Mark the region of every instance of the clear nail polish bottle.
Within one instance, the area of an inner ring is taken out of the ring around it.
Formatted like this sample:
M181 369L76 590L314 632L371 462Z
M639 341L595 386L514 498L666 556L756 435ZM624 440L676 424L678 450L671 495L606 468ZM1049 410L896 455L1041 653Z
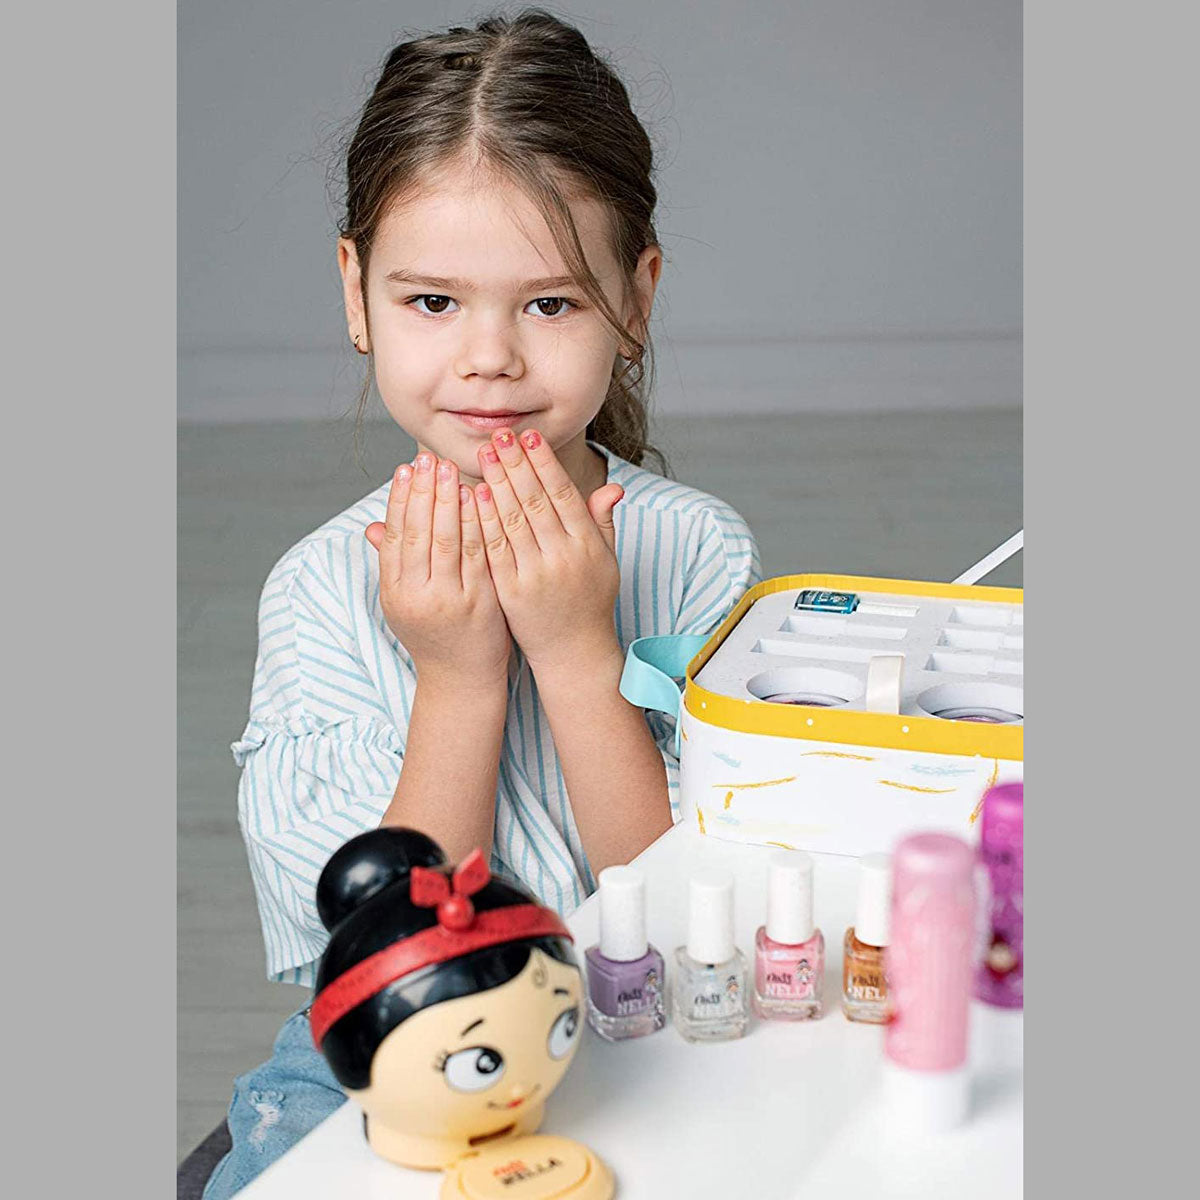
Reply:
M881 1024L888 1020L888 981L885 969L885 953L889 937L889 921L891 898L891 858L885 854L867 854L860 858L857 907L855 924L846 930L843 949L843 974L842 1005L845 1016L852 1021Z
M821 1017L825 950L823 934L813 923L813 859L803 851L780 851L769 860L767 920L756 933L754 1009L759 1016L769 1019L798 1020Z
M600 941L586 951L589 1024L606 1040L617 1041L652 1033L665 1026L664 993L664 962L658 951L647 943L645 912L645 876L639 869L629 866L612 866L599 873Z
M690 881L688 941L676 949L672 994L673 1015L676 1026L683 1037L691 1042L735 1039L744 1035L749 1024L746 959L735 945L733 931L733 878L727 871L707 870L695 874Z

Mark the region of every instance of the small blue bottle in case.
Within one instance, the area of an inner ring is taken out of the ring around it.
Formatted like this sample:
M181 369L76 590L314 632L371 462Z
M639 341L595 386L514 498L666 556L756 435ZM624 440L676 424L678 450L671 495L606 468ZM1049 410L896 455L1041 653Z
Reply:
M818 589L803 589L794 603L794 609L808 611L847 614L854 612L859 602L858 594Z

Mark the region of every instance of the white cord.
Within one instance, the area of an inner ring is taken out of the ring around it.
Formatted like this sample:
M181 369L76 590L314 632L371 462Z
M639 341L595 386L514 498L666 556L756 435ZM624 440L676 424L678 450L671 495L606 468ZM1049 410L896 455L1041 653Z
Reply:
M978 581L1023 548L1023 528L954 580L954 584L972 585Z

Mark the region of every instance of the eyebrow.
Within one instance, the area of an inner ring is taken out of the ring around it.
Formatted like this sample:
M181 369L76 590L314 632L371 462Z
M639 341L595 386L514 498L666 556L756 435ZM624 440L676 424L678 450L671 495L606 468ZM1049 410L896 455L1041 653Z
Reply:
M419 275L400 268L385 274L385 280L390 283L409 284L465 293L475 292L476 288L471 282L462 279ZM577 285L575 280L569 276L557 276L529 280L517 285L515 290L519 292L536 291Z
M464 1037L475 1028L484 1023L484 1018L479 1018L466 1027L460 1034L459 1037Z

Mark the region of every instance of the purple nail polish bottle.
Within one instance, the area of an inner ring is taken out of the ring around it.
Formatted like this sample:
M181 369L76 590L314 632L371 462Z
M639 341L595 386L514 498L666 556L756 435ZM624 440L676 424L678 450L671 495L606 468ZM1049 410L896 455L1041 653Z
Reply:
M982 961L978 966L975 993L978 999L997 1007L1023 1008L1023 784L1019 782L993 786L983 800L980 858L987 872L990 889L990 924Z
M665 1026L663 957L647 941L645 915L645 878L641 871L631 866L612 866L599 874L600 943L586 950L589 1024L606 1040L617 1041L655 1032Z

